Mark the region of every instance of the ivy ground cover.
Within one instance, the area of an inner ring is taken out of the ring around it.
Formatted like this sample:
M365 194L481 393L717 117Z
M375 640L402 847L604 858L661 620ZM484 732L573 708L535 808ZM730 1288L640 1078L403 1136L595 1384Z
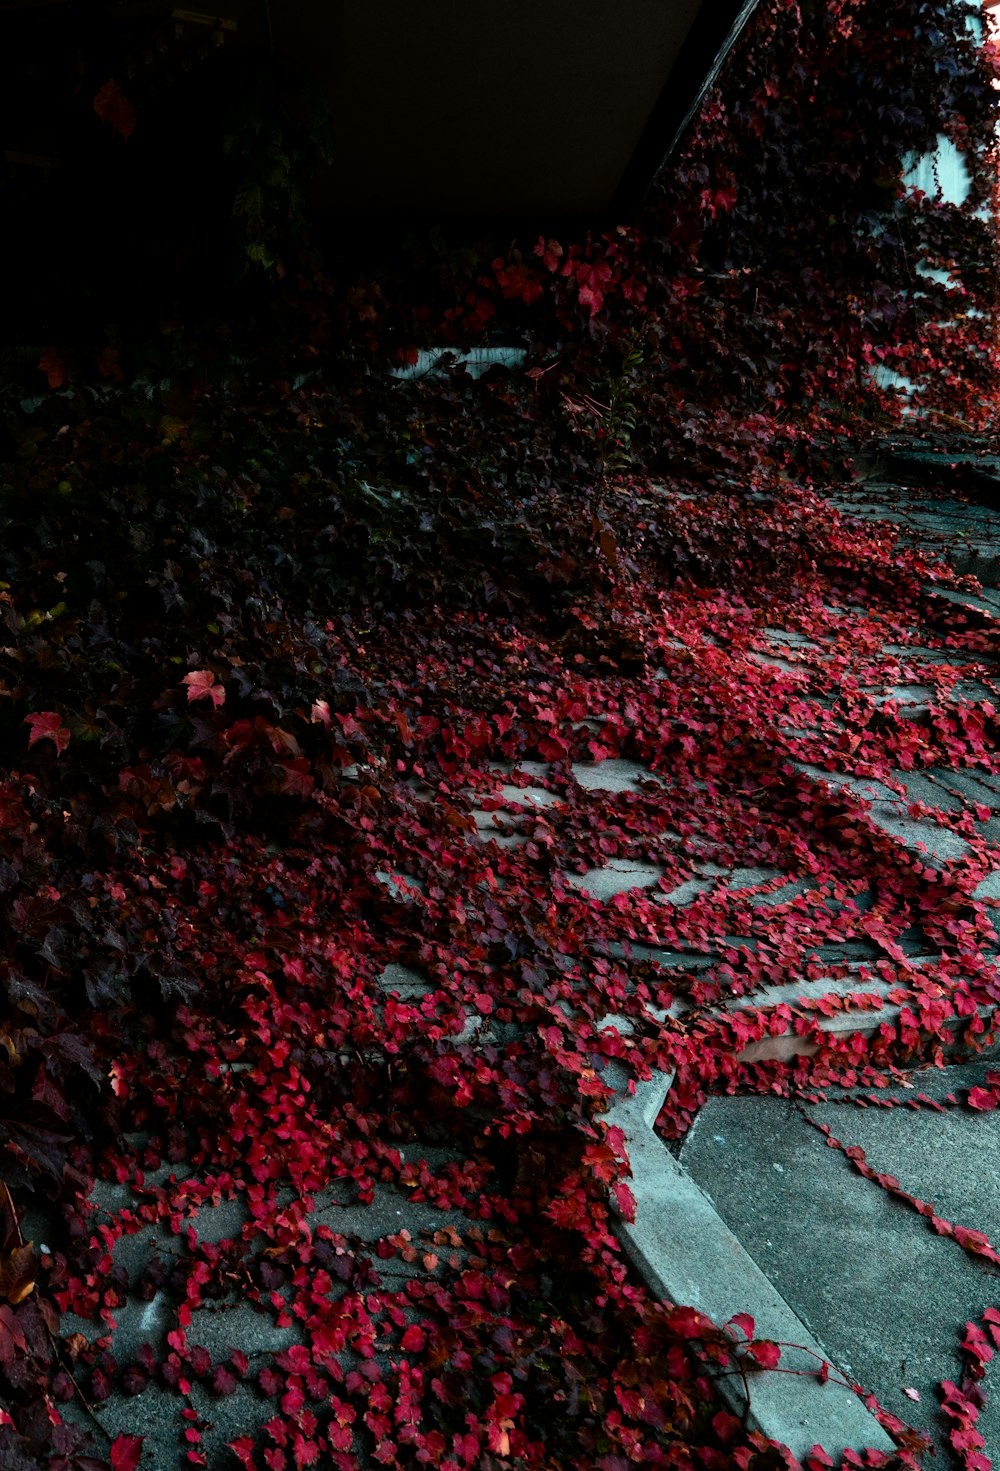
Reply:
M331 396L320 388L201 406L213 443L180 459L161 418L126 447L143 476L122 479L121 419L54 411L28 431L7 512L31 533L8 543L3 899L7 935L3 1137L3 1452L9 1466L184 1466L762 1466L790 1459L722 1408L712 1382L718 1372L781 1372L778 1350L651 1295L627 1265L613 1226L631 1210L625 1142L604 1124L610 1063L677 1073L658 1129L679 1138L710 1090L808 1097L835 1083L879 1089L953 1040L980 1046L996 1000L996 635L990 618L936 595L961 581L885 527L848 520L787 468L757 471L750 494L690 494L641 477L614 478L615 538L595 519L564 552L586 568L586 598L551 550L539 576L553 597L528 600L500 560L491 601L424 567L398 599L392 536L417 535L409 504L365 531L384 594L366 604L350 594L354 536L373 487L334 479L323 464ZM967 1382L950 1388L957 1447L976 1471L975 1395L996 1323L987 1315L968 1347ZM753 1043L785 1031L813 1041L790 1062L754 1061ZM821 1018L854 1005L869 1031L828 1035ZM874 982L899 1010L871 1033ZM986 1237L957 1226L959 1246L992 1253ZM538 524L559 524L554 495Z

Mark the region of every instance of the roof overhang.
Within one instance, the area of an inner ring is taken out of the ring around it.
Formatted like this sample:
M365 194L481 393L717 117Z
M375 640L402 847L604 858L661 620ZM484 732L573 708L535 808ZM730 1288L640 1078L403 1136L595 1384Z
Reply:
M517 217L553 216L598 217L631 211L640 203L710 86L758 0L506 0L502 7L457 0L326 0L271 0L250 24L269 26L276 55L322 76L329 86L338 145L330 185L335 203L355 214L409 211Z

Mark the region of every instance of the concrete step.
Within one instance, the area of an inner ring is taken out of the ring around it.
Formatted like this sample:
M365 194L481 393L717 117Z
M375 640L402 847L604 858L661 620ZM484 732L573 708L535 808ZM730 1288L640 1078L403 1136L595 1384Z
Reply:
M845 1374L873 1392L888 1410L926 1435L945 1466L951 1464L950 1421L941 1412L940 1382L964 1377L959 1345L968 1321L977 1322L986 1308L995 1305L995 1267L932 1230L927 1220L854 1171L848 1159L807 1124L797 1106L782 1099L712 1098L702 1110L681 1151L680 1162L770 1282ZM933 1204L939 1216L983 1233L1000 1247L1000 1113L982 1114L961 1105L970 1088L982 1085L993 1061L979 1060L911 1075L872 1099L899 1098L893 1108L831 1102L806 1105L806 1113L847 1145L861 1146L876 1169L896 1177L905 1191ZM1000 1414L994 1402L1000 1378L993 1365L987 1372L988 1405L975 1427L993 1464L1000 1455ZM922 1093L942 1102L947 1111L905 1107ZM943 1103L948 1094L959 1100L958 1108Z

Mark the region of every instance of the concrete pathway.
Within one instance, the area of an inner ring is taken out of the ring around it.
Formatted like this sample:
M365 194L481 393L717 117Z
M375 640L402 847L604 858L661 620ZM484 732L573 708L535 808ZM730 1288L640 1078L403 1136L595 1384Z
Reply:
M702 1110L680 1153L680 1161L776 1289L846 1375L873 1390L887 1409L928 1436L946 1465L950 1462L940 1410L939 1384L963 1378L959 1344L968 1321L978 1322L985 1308L1000 1305L996 1267L934 1232L926 1219L856 1172L841 1150L832 1149L807 1120L826 1124L845 1145L861 1147L876 1170L896 1177L904 1190L933 1205L940 1216L983 1232L1000 1244L1000 1127L944 1102L950 1096L963 1103L972 1087L983 1084L990 1062L979 1062L916 1073L863 1108L864 1096L834 1089L828 1103L800 1107L782 1099L714 1097ZM993 1397L1000 1380L991 1369L984 1383L990 1398L977 1426L994 1463L1000 1455L1000 1408ZM945 1105L946 1112L905 1106L919 1093Z

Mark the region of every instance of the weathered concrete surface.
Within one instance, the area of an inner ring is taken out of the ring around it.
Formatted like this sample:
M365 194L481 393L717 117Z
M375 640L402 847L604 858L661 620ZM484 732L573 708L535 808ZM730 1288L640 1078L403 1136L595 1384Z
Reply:
M911 816L908 810L910 799L901 797L882 782L847 772L828 771L802 763L791 763L804 775L835 790L845 790L868 803L868 815L873 825L902 844L909 852L920 857L931 867L940 867L949 861L964 858L970 850L967 842L957 834L929 818Z
M634 1097L623 1096L609 1113L608 1121L625 1130L632 1172L631 1187L636 1202L633 1222L621 1222L617 1233L645 1280L658 1294L678 1304L692 1306L722 1325L738 1313L749 1313L755 1321L756 1337L797 1345L782 1352L782 1366L806 1371L801 1375L760 1372L749 1375L749 1403L739 1374L717 1380L724 1399L755 1428L789 1446L802 1459L817 1442L830 1450L892 1449L892 1442L856 1396L835 1378L822 1385L814 1375L829 1358L826 1348L808 1329L719 1216L710 1200L650 1129L671 1081L663 1076L638 1086Z
M940 1380L962 1378L958 1344L965 1325L997 1302L996 1269L933 1231L922 1217L858 1174L840 1151L829 1148L792 1103L775 1098L713 1098L702 1110L681 1151L680 1160L778 1292L824 1344L836 1362L876 1396L885 1407L930 1437L948 1466L947 1424L938 1412ZM1000 1241L1000 1113L868 1108L832 1103L809 1106L808 1113L848 1145L860 1144L877 1170L895 1175L907 1192L933 1203L939 1215ZM984 1060L913 1075L913 1089L895 1088L886 1096L966 1097L966 1089L981 1083L991 1063ZM991 1458L1000 1457L1000 1407L989 1406L978 1424ZM1000 1375L991 1373L986 1388L1000 1389ZM917 1402L903 1392L908 1387L921 1396Z
M636 888L647 888L657 883L663 873L663 869L657 865L621 859L612 859L605 865L593 868L582 874L569 874L566 881L573 887L583 890L592 897L602 901Z
M598 763L573 763L571 770L576 781L587 790L604 791L615 793L639 791L641 783L654 783L662 788L665 779L642 764L626 758L610 758Z
M928 584L924 590L932 596L978 613L989 619L1000 618L1000 590L993 588L984 588L979 594Z
M888 522L897 526L904 540L930 550L939 549L956 571L975 575L986 583L996 582L1000 576L1000 509L965 499L956 493L954 484L945 486L934 473L935 466L927 464L931 474L922 485L903 485L882 479L869 479L862 488L846 489L835 497L834 503L846 513L861 519Z

